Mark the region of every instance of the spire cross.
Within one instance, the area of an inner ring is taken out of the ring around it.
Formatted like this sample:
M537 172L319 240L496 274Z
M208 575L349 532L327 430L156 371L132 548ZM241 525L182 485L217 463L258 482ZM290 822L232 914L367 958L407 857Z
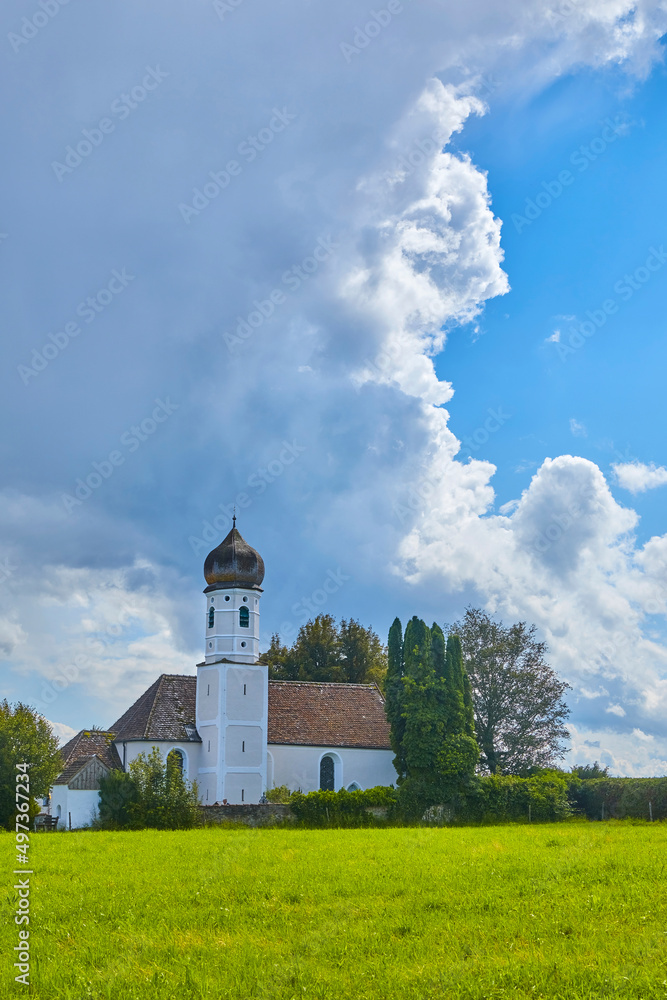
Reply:
M233 528L237 527L236 526L236 519L235 506L234 504L233 511Z

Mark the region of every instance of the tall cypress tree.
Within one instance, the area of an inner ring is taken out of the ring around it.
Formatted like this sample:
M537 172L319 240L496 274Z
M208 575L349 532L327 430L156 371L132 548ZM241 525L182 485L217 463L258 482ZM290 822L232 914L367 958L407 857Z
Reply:
M438 760L438 769L449 785L457 786L469 779L473 773L479 758L479 749L475 738L474 719L469 679L465 668L460 638L455 634L450 634L447 640L445 663L445 725L446 733Z
M387 671L385 683L385 709L390 728L390 738L395 757L393 762L397 772L399 782L405 777L406 769L403 745L403 739L405 730L404 705L404 688L403 681L404 671L403 648L403 631L401 622L397 616L390 629L388 639L388 648Z
M436 675L433 659L432 639L431 632L424 622L415 616L411 619L406 628L404 646L405 729L403 744L408 775L430 780L435 772L437 758L444 732L442 714L441 680Z

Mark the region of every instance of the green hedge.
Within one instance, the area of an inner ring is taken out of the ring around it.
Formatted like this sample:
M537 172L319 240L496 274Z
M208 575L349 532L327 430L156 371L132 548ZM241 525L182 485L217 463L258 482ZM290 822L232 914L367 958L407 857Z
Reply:
M607 778L591 780L570 779L570 797L577 812L590 819L615 818L620 819L625 818L650 819L649 802L654 820L667 819L667 777L660 778Z
M496 775L478 776L472 780L466 790L453 796L440 807L433 808L428 815L432 821L458 824L475 823L532 822L553 822L565 819L573 813L568 794L568 776L559 771L549 771L528 778Z
M310 827L356 827L382 825L384 818L368 810L377 809L384 809L388 815L393 813L397 799L397 794L393 787L378 786L367 790L314 791L306 794L298 792L292 794L289 801L290 807L302 825Z
M649 819L649 801L655 820L667 818L667 778L611 778L583 780L570 773L554 770L527 777L490 775L473 777L466 789L450 795L442 804L430 807L427 822L452 824L526 822L557 822L578 814L593 820L604 817ZM297 792L291 795L288 803L302 826L322 828L377 826L391 823L411 823L419 820L426 808L415 810L415 803L401 803L401 789L379 786L365 791L318 791L305 794ZM382 809L383 815L372 811Z

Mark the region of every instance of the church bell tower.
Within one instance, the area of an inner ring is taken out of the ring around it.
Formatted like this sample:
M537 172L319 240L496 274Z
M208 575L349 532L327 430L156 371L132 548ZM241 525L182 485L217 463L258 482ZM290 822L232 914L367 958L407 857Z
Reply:
M198 782L201 800L205 805L226 800L231 804L257 803L266 787L268 704L268 667L257 663L259 656L259 604L265 565L260 555L245 542L237 528L235 516L232 529L220 545L209 553L204 564L206 606L205 611L205 655L197 670L196 721L202 744Z

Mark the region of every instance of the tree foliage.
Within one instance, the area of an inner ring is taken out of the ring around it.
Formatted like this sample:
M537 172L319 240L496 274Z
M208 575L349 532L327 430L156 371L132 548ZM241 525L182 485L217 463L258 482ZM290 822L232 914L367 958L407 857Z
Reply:
M536 639L536 626L520 622L505 627L480 609L469 607L461 621L451 626L450 633L460 635L465 665L470 682L469 702L474 708L475 729L484 769L493 774L524 774L536 767L541 768L553 766L566 753L563 744L569 734L563 723L570 712L563 699L568 684L560 680L546 661L547 646Z
M0 703L0 827L13 826L15 812L16 764L29 763L30 792L32 799L30 813L31 817L40 811L35 800L46 796L64 765L58 750L58 739L54 734L49 723L31 707L22 703L11 705L5 700Z
M342 619L338 626L332 614L321 614L301 627L293 645L289 647L282 644L278 635L272 635L270 649L260 657L260 661L269 665L269 679L278 680L328 681L354 683L377 683L382 686L386 671L386 652L377 634L370 628L363 627L358 621Z
M386 711L390 726L402 806L406 812L416 814L464 785L473 773L479 756L466 699L465 669L459 641L454 635L446 642L441 628L436 623L429 629L424 622L415 616L408 623L402 638L400 621L396 619L389 633L386 691Z
M153 747L149 754L142 753L129 764L129 773L113 771L100 783L99 825L108 829L135 829L146 828L169 829L187 829L199 823L199 807L197 785L186 781L176 754L170 753L165 761L158 747Z

